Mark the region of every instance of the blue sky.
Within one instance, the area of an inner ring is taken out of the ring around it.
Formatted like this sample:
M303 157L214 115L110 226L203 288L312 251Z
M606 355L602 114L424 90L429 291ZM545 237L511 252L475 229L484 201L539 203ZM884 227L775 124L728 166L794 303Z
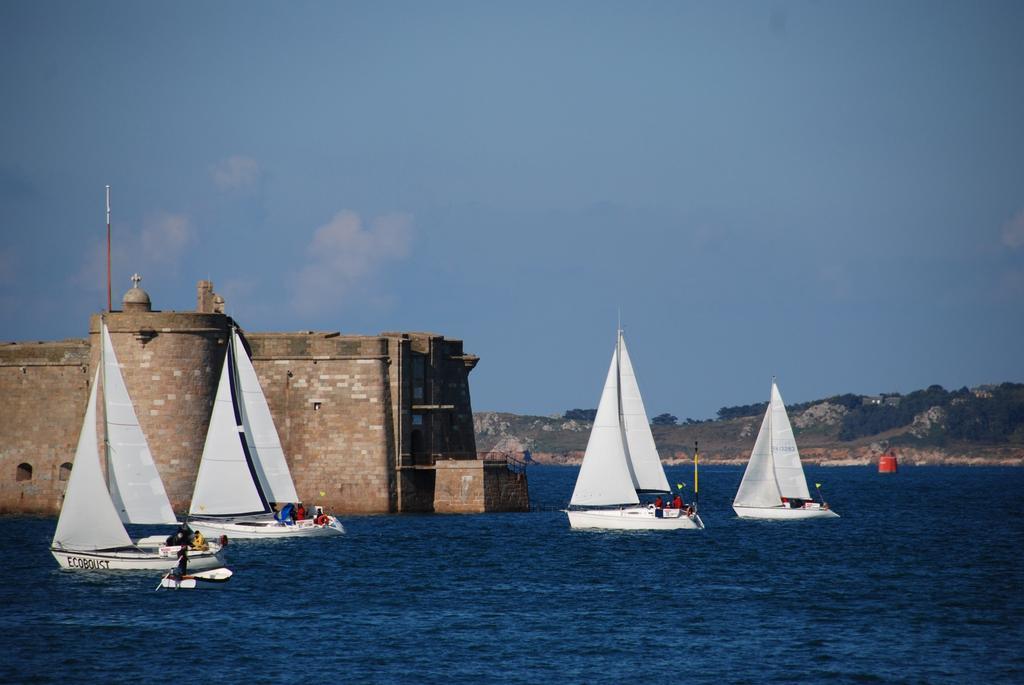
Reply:
M235 318L248 330L434 331L458 338L483 359L471 377L474 409L547 414L597 405L620 311L648 412L706 419L721 406L765 401L772 374L790 403L846 392L907 392L936 382L948 388L1024 378L1024 4L1017 2L348 2L87 3L8 1L0 4L0 341L84 337L88 315L106 306L104 185L113 186L114 296L118 301L136 270L158 309L194 309L196 280L210 277Z

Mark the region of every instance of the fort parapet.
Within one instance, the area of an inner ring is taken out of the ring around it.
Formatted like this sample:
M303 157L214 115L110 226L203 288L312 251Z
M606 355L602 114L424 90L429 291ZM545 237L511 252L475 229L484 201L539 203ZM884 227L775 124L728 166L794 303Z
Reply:
M479 358L464 352L462 341L426 332L388 332L375 336L345 335L335 332L258 333L241 330L276 424L300 498L340 513L517 511L529 509L526 478L503 463L477 460L468 377ZM121 310L91 316L88 340L0 345L0 394L4 419L0 425L0 512L54 514L59 511L99 354L100 320L105 320L136 411L175 511L187 512L225 352L228 330L234 324L209 281L199 281L196 312L152 311L148 295L136 286L126 293Z

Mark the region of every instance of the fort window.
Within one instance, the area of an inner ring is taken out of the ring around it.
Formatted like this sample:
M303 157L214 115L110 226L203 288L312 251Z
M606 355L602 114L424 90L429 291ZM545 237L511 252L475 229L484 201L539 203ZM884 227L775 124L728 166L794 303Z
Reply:
M425 393L426 361L427 362L426 356L421 354L414 354L412 358L412 396L414 402L422 403L426 400Z
M321 401L313 401L312 404L313 411L318 411L321 409L322 403Z
M416 429L412 431L411 440L411 454L415 462L424 455L424 442L423 435L421 430Z
M72 468L72 463L66 462L61 464L59 468L59 474L58 472L59 481L67 481L70 476Z
M18 465L16 475L16 481L27 481L32 479L33 467L27 463L22 463Z

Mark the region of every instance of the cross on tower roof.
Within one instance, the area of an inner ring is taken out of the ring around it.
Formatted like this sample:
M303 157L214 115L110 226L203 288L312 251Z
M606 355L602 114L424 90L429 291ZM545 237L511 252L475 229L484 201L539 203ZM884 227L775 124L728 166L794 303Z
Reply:
M131 280L133 284L133 288L138 288L138 283L142 280L141 276L137 273L136 273L131 276Z

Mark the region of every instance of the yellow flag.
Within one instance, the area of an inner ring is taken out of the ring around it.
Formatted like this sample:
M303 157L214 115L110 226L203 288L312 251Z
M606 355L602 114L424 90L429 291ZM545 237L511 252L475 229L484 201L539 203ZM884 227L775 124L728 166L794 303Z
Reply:
M821 486L821 484L819 483L815 483L816 487L816 488L820 488Z
M682 490L685 486L685 484L683 483L677 483L677 489Z

